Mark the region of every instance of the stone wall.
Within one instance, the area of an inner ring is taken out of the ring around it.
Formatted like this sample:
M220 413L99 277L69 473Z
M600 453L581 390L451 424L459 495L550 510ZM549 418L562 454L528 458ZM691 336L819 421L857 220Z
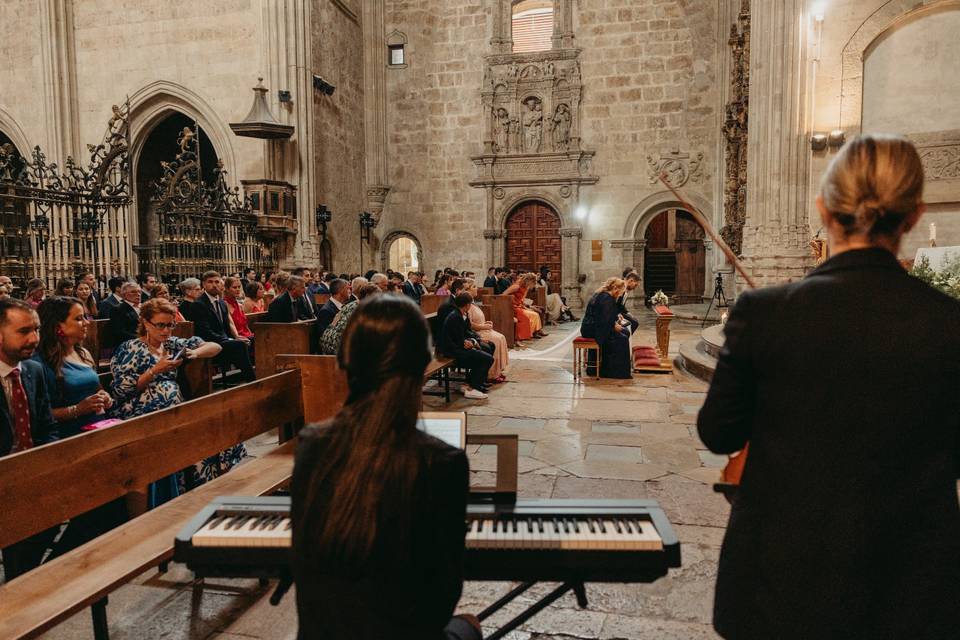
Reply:
M363 60L363 41L360 17L352 3L340 3L329 0L313 0L312 29L313 72L337 87L332 97L313 90L314 118L314 150L317 202L325 204L334 212L328 235L333 246L334 265L337 271L360 272L358 216L364 208L364 125L363 102L364 83ZM365 249L364 262L368 269L372 263L372 252Z
M581 49L582 86L581 148L596 152L591 173L600 177L597 185L580 187L579 204L565 223L581 225L580 271L588 276L584 292L589 293L602 279L620 271L633 250L623 251L624 241L640 234L648 221L639 205L654 207L670 200L661 185L650 182L650 158L655 164L675 150L694 158L703 153L699 174L683 186L715 222L720 222L713 189L717 178L722 84L717 62L729 25L718 27L718 0L639 0L628 3L582 0L573 4L574 46ZM469 157L483 153L484 114L481 103L484 57L494 53L490 42L493 26L492 3L453 0L439 4L425 0L387 0L386 32L401 31L408 39L406 68L387 70L390 188L379 233L402 227L416 234L424 246L426 270L452 265L485 272L482 234L486 223L485 193L466 184L475 173ZM591 240L604 241L602 260L592 261Z
M20 144L45 145L46 141L43 120L44 113L40 39L35 37L22 37L26 33L40 33L39 3L25 3L5 1L0 3L0 58L3 62L0 69L0 128L15 141L18 135L13 128L20 129L23 139ZM29 149L20 149L20 153L29 153Z

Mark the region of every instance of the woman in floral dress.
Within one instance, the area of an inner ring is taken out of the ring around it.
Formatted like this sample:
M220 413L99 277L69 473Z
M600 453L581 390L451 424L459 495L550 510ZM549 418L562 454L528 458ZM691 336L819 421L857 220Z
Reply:
M215 357L222 348L214 343L206 343L198 337L183 339L172 336L177 309L172 303L157 297L142 304L140 312L139 337L122 343L115 351L111 362L112 388L116 403L111 413L116 418L129 419L173 406L183 401L177 379L177 370L187 359ZM189 488L212 478L229 469L245 455L245 447L241 444L208 459L184 473L178 473L151 484L148 493L148 507L152 508L179 495ZM174 359L182 351L180 358Z

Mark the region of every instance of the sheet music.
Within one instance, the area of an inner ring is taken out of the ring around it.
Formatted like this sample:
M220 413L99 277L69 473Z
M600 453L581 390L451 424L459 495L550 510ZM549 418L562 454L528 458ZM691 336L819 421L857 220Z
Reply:
M465 435L463 423L458 417L444 418L427 417L418 419L417 427L428 434L437 438L453 447L459 448L463 448Z

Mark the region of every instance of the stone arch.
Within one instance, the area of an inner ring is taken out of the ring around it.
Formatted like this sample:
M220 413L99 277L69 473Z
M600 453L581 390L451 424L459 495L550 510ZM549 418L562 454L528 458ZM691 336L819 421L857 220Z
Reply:
M417 236L408 230L400 228L394 228L385 235L380 243L380 259L381 271L384 272L389 268L389 254L390 248L395 241L401 238L407 238L413 241L416 245L420 262L420 268L423 269L424 259L424 254L422 244Z
M32 147L27 137L14 117L0 106L0 129L10 140L17 149L19 153L28 158L32 152Z
M863 80L863 62L873 43L886 32L909 20L915 19L926 13L950 7L960 7L960 0L889 0L869 16L853 34L842 50L841 81L840 126L846 131L860 131L862 122Z
M624 226L623 237L627 239L643 239L647 227L654 218L665 210L675 208L686 208L668 191L664 190L653 194L638 203L629 216ZM688 193L687 197L690 203L699 209L701 213L712 210L710 204L696 194Z
M534 201L541 201L551 207L560 218L562 229L574 226L579 227L579 224L571 224L570 213L562 201L547 192L537 190L523 192L504 199L495 220L495 229L505 230L506 222L510 214L523 204Z

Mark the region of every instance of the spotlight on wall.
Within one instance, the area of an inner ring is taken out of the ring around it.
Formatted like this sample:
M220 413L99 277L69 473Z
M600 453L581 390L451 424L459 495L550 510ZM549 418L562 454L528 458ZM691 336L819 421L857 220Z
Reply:
M830 148L835 149L839 148L844 145L845 139L845 132L840 129L836 129L830 132L828 142Z
M814 151L822 151L827 148L828 140L828 136L825 134L813 134L810 140L811 150Z
M335 86L326 81L321 77L317 75L313 75L313 84L315 89L328 96L333 95L336 88Z
M580 220L587 218L588 211L585 206L579 206L575 211L575 217Z

